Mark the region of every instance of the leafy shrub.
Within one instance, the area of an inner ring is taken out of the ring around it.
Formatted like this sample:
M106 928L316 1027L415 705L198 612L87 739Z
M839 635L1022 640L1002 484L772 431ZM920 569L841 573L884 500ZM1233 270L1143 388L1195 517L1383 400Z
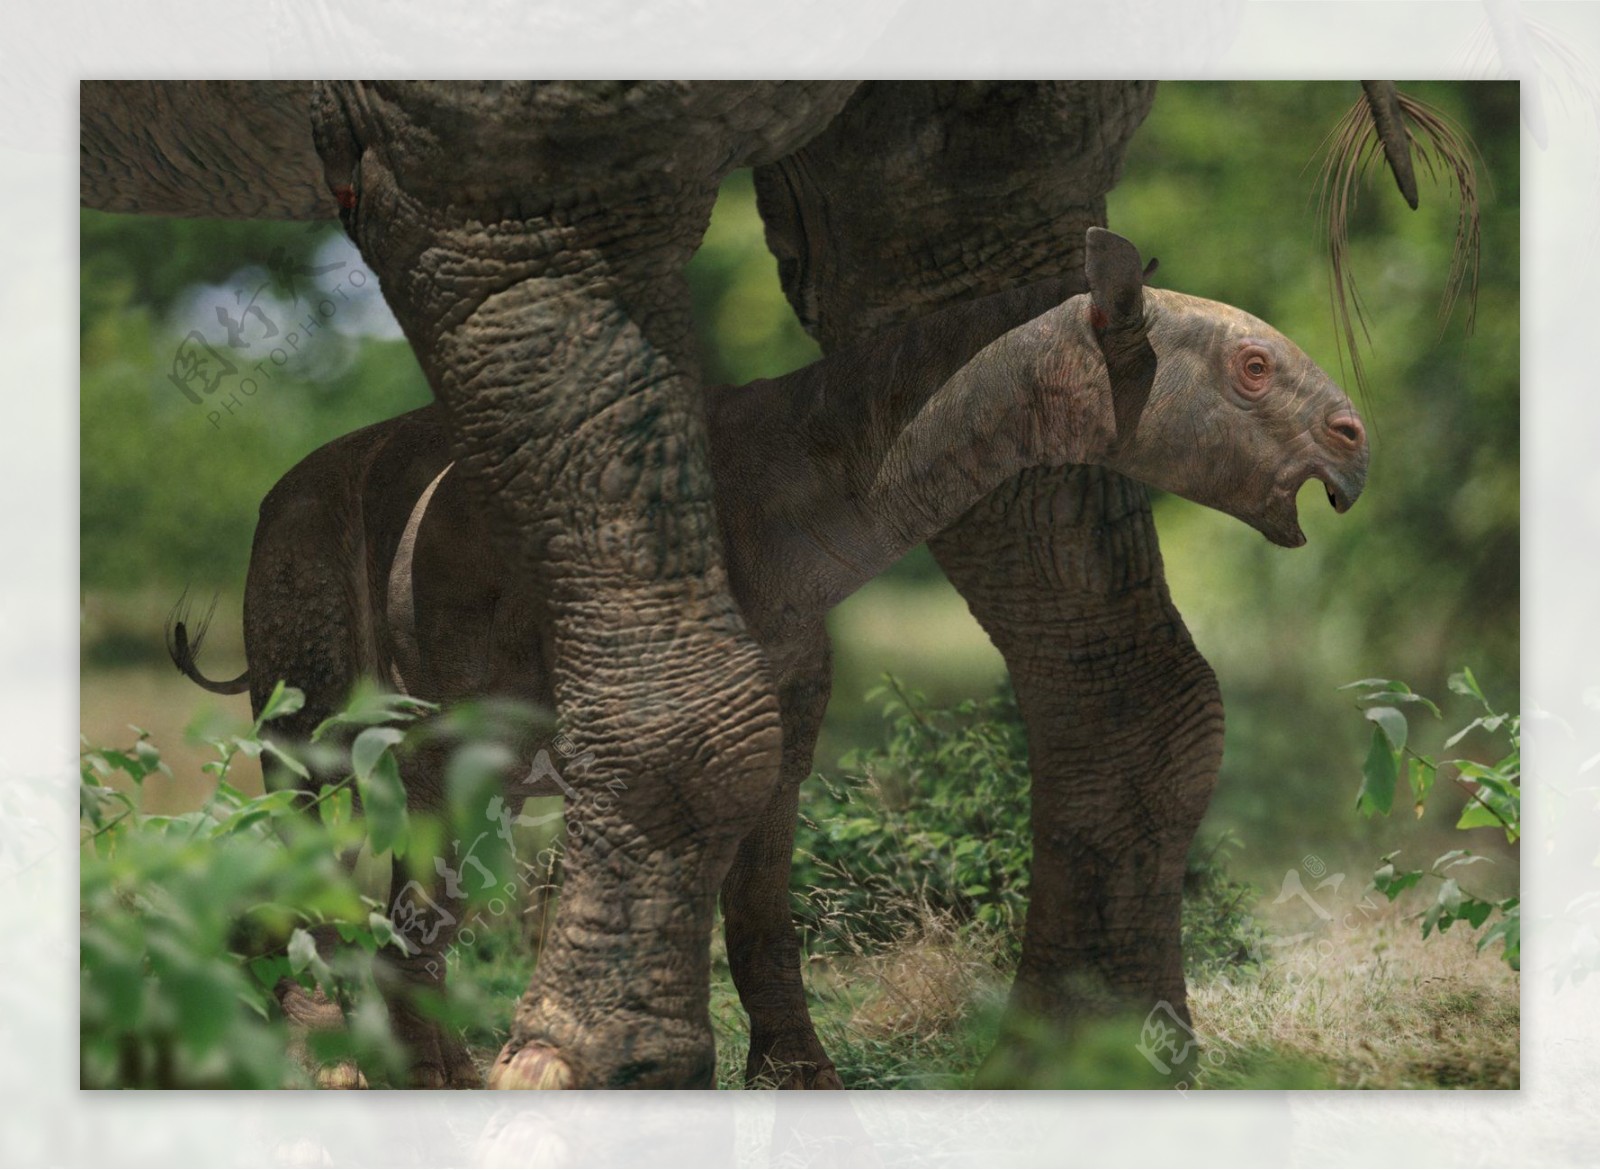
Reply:
M822 780L822 792L804 806L796 845L795 882L808 892L801 909L801 922L813 946L872 946L904 934L932 915L978 924L1009 934L1018 933L1025 905L1031 848L1028 833L1028 775L1025 731L1008 687L985 701L966 700L944 710L930 707L925 697L890 678L865 697L881 704L886 731L882 746L847 754L840 763L847 776Z
M924 696L889 678L866 697L881 704L885 726L883 745L844 756L842 779L821 778L822 790L803 806L795 864L795 886L808 891L799 911L807 943L812 949L869 949L914 932L930 921L951 921L996 934L1009 958L1018 955L1031 865L1027 733L1008 683L986 700L966 700L946 708L932 707ZM1187 966L1192 975L1246 963L1259 951L1260 934L1249 914L1257 891L1229 875L1226 864L1238 842L1226 837L1195 848L1185 883L1184 941Z
M1470 797L1456 824L1456 829L1499 828L1512 844L1520 838L1520 716L1494 710L1468 667L1448 679L1451 692L1472 699L1484 711L1453 733L1442 745L1447 751L1475 731L1506 740L1505 754L1493 765L1466 759L1439 760L1408 748L1409 726L1406 711L1420 708L1441 719L1440 707L1402 681L1374 678L1359 680L1340 689L1361 689L1357 706L1374 726L1356 804L1363 815L1388 815L1393 808L1399 775L1406 775L1416 816L1421 817L1441 771ZM1520 969L1520 898L1490 900L1467 893L1450 871L1490 860L1467 849L1452 849L1438 857L1426 871L1397 867L1398 850L1385 856L1373 876L1373 885L1391 901L1428 878L1439 883L1433 902L1420 914L1422 935L1446 931L1457 921L1465 921L1475 930L1494 920L1478 941L1479 951L1498 940L1508 966Z
M369 1076L399 1077L405 1065L372 980L371 956L381 947L407 945L380 902L364 894L341 859L363 848L429 857L440 827L408 817L396 753L453 725L419 720L432 707L402 696L361 696L315 730L310 743L291 749L263 735L267 723L300 710L302 693L280 685L251 728L204 737L218 754L205 768L216 783L203 808L178 816L146 815L141 806L146 779L171 772L143 731L127 750L87 747L81 753L80 817L81 831L80 1040L81 1080L84 1087L267 1088L306 1081L273 991L287 978L348 1008L346 1031L313 1036L315 1055L322 1062L355 1059ZM286 789L248 798L228 780L240 755L266 759L300 777L338 775L313 796ZM465 832L464 809L483 816L481 797L488 787L483 746L457 753L448 777L457 811L450 828ZM320 956L311 932L319 926L351 944ZM492 851L478 852L479 861L496 864ZM333 745L350 738L348 752Z
M1258 965L1265 942L1265 932L1256 922L1251 910L1261 898L1256 886L1233 875L1229 865L1241 845L1236 837L1224 831L1208 842L1197 841L1188 860L1183 889L1182 945L1186 974L1192 978Z

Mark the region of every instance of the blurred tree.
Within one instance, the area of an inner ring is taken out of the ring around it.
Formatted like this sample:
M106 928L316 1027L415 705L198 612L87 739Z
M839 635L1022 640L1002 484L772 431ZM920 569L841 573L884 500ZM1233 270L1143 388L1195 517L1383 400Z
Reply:
M85 588L124 591L151 587L170 591L189 585L241 590L259 502L279 476L312 449L340 434L426 403L431 396L408 346L370 312L377 280L351 287L364 269L335 226L161 219L81 212L81 577ZM197 388L197 404L170 378L180 343L192 329L234 370L210 395ZM242 327L240 347L232 347L218 308ZM236 285L248 305L254 292L263 317L244 313ZM299 274L340 264L317 279Z

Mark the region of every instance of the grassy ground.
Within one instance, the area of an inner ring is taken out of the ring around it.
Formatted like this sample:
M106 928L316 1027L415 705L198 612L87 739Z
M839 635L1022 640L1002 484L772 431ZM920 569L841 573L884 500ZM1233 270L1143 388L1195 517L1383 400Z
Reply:
M1423 941L1409 910L1386 907L1346 929L1337 925L1322 936L1269 947L1262 965L1192 980L1189 994L1200 1060L1182 1083L1195 1091L1254 1088L1426 1089L1517 1088L1520 1078L1518 977L1494 953L1479 953L1463 928ZM931 924L923 933L872 955L817 956L809 960L807 980L820 1037L851 1089L970 1088L995 1042L1008 976L995 963L995 940ZM1180 1074L1162 1075L1139 1052L1142 1019L1128 1017L1088 1030L1066 1052L1057 1047L1030 1054L1040 1087L1173 1088ZM505 1006L524 987L527 960L508 942L468 953L452 978L503 1026L477 1028L470 1037L485 1068L504 1039ZM718 1087L742 1088L747 1031L743 1014L719 952L711 1008L718 1045Z

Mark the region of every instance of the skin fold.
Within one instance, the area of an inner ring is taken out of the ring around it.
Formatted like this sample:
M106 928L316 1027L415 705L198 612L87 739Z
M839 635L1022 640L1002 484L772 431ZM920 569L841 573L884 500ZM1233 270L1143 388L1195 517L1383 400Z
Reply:
M454 463L427 512L464 493L530 618L450 668L463 679L546 672L555 713L588 764L580 788L618 783L620 795L567 850L561 907L491 1082L502 1087L708 1086L715 1069L709 1015L710 941L719 896L731 930L730 958L752 1020L751 1068L796 1067L791 1085L831 1082L806 1016L784 880L798 794L829 692L826 645L819 627L785 651L746 614L810 612L934 516L971 499L928 544L1006 660L1029 731L1034 870L1013 1006L1066 1034L1083 1015L1164 1001L1185 1018L1179 919L1183 862L1214 780L1222 741L1220 692L1169 598L1144 489L1113 462L1011 463L1036 436L992 431L993 405L928 400L923 428L894 405L880 416L907 420L876 466L859 448L845 471L860 491L878 492L901 528L882 531L838 501L837 532L812 529L786 556L821 538L843 557L797 596L772 574L746 571L721 514L714 417L698 368L684 267L702 238L721 181L748 166L787 298L830 359L942 310L1000 295L1040 298L938 350L943 387L989 342L1089 288L1084 246L1155 92L1149 82L84 82L81 93L81 175L84 206L142 214L340 220L376 276L428 379ZM311 559L258 540L251 582L296 602L255 610L249 645L283 647L283 661L250 662L253 705L282 676L320 697L277 729L305 736L362 674L394 663L383 603L392 552L349 542L357 531L400 535L430 478L351 439L319 500L275 491L265 527L337 554ZM1153 310L1147 339L1110 303L1102 347L1121 436L1159 405L1145 348L1177 314ZM936 495L919 496L901 473L969 420L988 445L985 460L954 460ZM852 428L872 425L877 380L838 377L826 389ZM423 1083L457 1083L460 1055L414 1032ZM427 547L414 550L416 641L450 620L426 602ZM1278 485L1256 484L1261 525L1292 537ZM1159 485L1167 473L1153 449L1126 470ZM1381 126L1393 87L1373 82L1366 96ZM1385 157L1410 159L1391 117ZM989 455L1013 469L996 481Z
M1111 468L1237 516L1282 545L1301 544L1293 497L1309 477L1321 479L1341 512L1360 494L1368 460L1362 425L1347 397L1293 343L1266 324L1230 306L1144 286L1137 252L1124 239L1091 228L1087 250L1091 292L1054 304L1055 282L954 307L773 380L709 390L706 404L717 509L734 597L775 672L785 710L816 701L805 685L826 645L825 613L917 544L947 527L996 485L1027 468L1077 464ZM553 698L549 665L529 649L549 607L538 591L520 590L481 519L482 509L458 475L442 411L430 406L334 441L286 474L264 503L246 594L247 651L252 678L289 679L321 645L258 634L291 627L308 600L302 581L332 564L352 573L333 600L367 599L345 624L364 630L368 661L326 664L325 678L368 674L436 703L496 694L548 706ZM813 1085L838 1083L807 1015L788 903L793 820L780 832L746 840L723 891L729 958L753 1028L749 1072ZM400 982L389 994L397 1018L407 1019L406 984L442 988L446 932L389 961ZM425 1079L465 1080L458 1044L417 1019L412 1028ZM401 766L412 806L437 812L445 804L441 761L425 753ZM794 786L811 770L810 717L786 721L784 773ZM529 777L526 757L507 784L514 797L561 795L553 781ZM335 706L343 695L307 692L311 706Z

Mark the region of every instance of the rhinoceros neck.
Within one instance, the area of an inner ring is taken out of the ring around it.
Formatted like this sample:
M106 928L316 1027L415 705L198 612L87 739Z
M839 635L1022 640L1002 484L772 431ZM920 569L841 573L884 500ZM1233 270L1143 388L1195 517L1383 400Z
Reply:
M815 619L926 538L945 528L1001 482L1028 466L1091 461L1109 440L1108 424L1081 392L1093 342L1084 322L1086 298L1064 301L1062 282L1052 281L958 306L834 354L783 378L712 391L708 414L718 506L736 592L753 622L776 608L792 619Z

